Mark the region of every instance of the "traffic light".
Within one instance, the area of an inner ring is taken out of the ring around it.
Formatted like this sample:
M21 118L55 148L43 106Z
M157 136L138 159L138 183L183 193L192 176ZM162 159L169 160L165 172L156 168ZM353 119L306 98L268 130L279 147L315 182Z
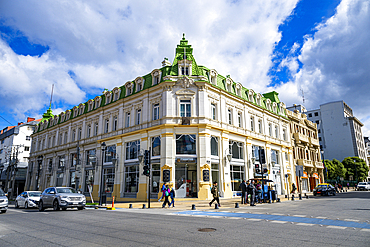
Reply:
M267 167L264 167L263 169L263 173L267 173L268 171Z
M150 169L148 165L144 165L143 168L143 175L148 176L150 175Z
M143 175L148 176L150 176L150 154L149 150L145 150L144 157Z
M255 164L255 171L256 173L260 173L261 172L260 168L260 164Z
M259 150L259 160L260 164L265 164L266 162L265 154L265 150L261 148Z

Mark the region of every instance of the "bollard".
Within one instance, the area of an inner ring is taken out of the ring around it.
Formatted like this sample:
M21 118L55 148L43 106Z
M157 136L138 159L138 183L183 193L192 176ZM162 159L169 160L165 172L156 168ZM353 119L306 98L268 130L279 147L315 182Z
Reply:
M302 200L302 196L303 195L299 194L299 200Z
M192 210L196 210L195 204L192 204Z
M115 197L113 196L112 204L112 208L114 208L114 201Z
M239 203L235 203L235 208L239 208Z
M215 204L215 209L219 209L219 208L218 204Z
M277 198L276 202L280 203L280 198Z
M310 196L306 195L306 199L309 199L309 197Z
M269 204L273 203L272 202L271 198L270 200L269 198Z
M307 195L308 194L304 193L304 197L307 197Z
M146 209L146 204L143 204L142 209Z
M285 198L287 198L287 195L285 195Z
M292 198L291 200L294 201L294 195L293 193Z
M129 208L133 208L132 204L129 204Z
M344 191L347 192L347 191L348 190Z

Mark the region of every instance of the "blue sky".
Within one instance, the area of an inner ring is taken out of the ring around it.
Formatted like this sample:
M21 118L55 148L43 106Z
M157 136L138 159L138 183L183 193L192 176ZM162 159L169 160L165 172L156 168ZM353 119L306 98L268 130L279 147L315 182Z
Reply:
M39 118L49 108L51 88L55 84L52 106L53 112L57 114L100 94L104 88L112 89L160 67L164 56L172 61L176 46L184 33L192 46L197 63L216 70L222 75L231 75L233 80L262 93L274 90L278 92L281 100L288 106L302 103L302 91L305 99L305 106L309 110L318 108L320 104L343 99L354 111L354 115L365 124L363 131L365 136L370 136L370 118L368 90L370 74L368 67L370 63L369 32L362 32L370 29L370 6L368 0L304 0L236 1L216 0L176 2L165 0L155 3L151 1L105 1L103 5L98 1L77 0L70 3L56 0L51 3L47 1L5 1L0 9L0 95L0 128L25 121L28 116Z

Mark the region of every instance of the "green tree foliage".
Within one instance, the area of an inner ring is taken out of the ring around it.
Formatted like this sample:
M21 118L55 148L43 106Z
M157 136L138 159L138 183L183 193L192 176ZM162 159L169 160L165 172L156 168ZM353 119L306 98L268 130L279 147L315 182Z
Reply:
M327 160L325 160L325 166L327 170L328 174L328 179L333 180L337 179L339 177L345 177L346 173L346 170L343 164L339 161L335 159L331 160L333 161Z
M362 181L366 179L368 175L369 169L369 168L364 160L358 157L346 157L342 162L344 166L347 170L346 179L349 179L349 175L350 177L352 175L354 180L356 180L356 170L357 172L357 181Z

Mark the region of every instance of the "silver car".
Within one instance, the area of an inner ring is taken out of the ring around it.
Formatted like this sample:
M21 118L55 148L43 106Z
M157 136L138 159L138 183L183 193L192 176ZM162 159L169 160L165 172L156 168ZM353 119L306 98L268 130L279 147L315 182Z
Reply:
M79 211L80 210L84 210L86 203L86 199L84 195L77 193L75 189L68 187L50 187L45 189L40 198L39 207L39 211L43 211L47 208L52 208L56 211L61 210L59 209L65 210L68 208L73 208L77 207Z
M18 195L15 201L15 208L24 207L25 209L34 207L38 207L38 205L42 191L25 191Z
M1 213L6 213L6 212L8 208L8 200L7 196L1 188L0 189L0 209Z

